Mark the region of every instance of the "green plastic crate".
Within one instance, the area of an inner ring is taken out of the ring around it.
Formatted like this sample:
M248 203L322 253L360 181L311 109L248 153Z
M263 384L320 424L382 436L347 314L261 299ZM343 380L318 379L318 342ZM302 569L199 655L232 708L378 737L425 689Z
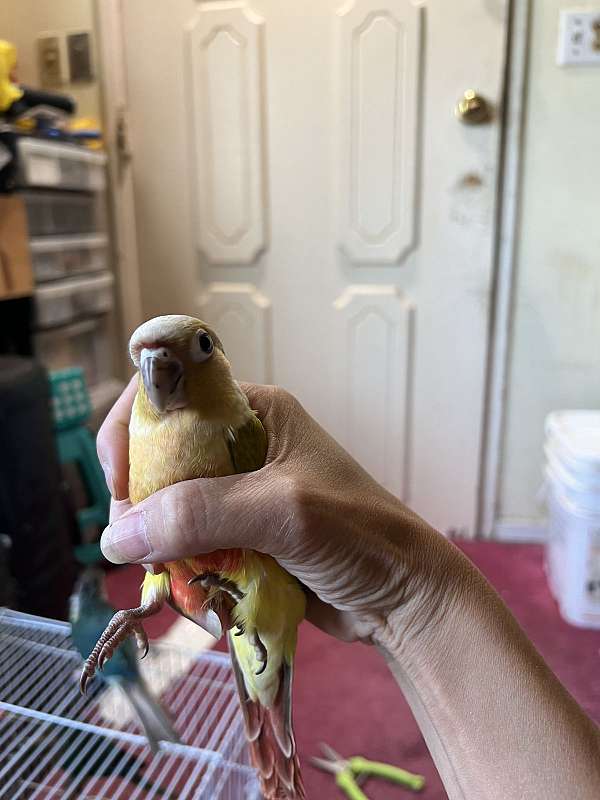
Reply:
M83 425L91 416L92 408L85 381L83 369L78 367L70 368L50 373L51 396L55 430L60 431Z

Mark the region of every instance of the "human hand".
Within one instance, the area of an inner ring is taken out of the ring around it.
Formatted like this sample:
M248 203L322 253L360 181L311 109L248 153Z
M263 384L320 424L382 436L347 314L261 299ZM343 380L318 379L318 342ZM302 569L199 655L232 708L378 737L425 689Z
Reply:
M220 549L241 547L269 554L308 588L307 618L326 631L345 640L359 639L389 644L390 636L405 637L431 619L456 569L457 553L443 538L378 484L327 434L290 394L274 386L242 386L268 433L268 451L265 466L256 472L219 478L190 480L165 488L134 507L128 502L128 425L138 381L135 377L109 414L98 435L98 452L113 499L111 523L102 536L102 549L108 559L117 563L131 561L158 564ZM390 620L394 618L394 632L390 634Z

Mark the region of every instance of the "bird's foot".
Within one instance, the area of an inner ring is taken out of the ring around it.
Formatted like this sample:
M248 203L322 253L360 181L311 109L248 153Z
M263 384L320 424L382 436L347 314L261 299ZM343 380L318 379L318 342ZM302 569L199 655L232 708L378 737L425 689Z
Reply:
M234 581L224 578L217 574L207 572L193 577L188 581L188 585L192 585L198 583L206 590L213 588L223 592L233 599L236 604L240 603L244 600L245 596ZM248 639L254 650L256 658L260 665L256 675L262 674L266 670L268 659L267 650L264 644L261 640L256 630L247 631L246 626L242 621L236 624L237 632L233 635L238 636L247 635Z
M152 616L160 610L162 603L152 602L133 609L118 611L104 631L84 664L80 679L80 690L84 695L90 681L94 676L97 669L101 670L111 657L118 646L132 634L135 638L139 649L143 651L142 659L148 653L148 638L140 620Z
M224 578L214 573L203 573L193 577L188 581L188 585L192 585L198 583L205 589L215 588L226 593L237 603L241 602L245 596L234 581Z

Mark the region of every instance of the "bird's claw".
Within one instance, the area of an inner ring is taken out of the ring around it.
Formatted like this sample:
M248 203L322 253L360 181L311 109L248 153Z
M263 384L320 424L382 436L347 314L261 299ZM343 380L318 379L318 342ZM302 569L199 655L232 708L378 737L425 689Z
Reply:
M162 606L158 603L152 603L133 609L120 611L115 614L86 660L82 672L80 680L80 692L85 695L89 683L95 674L96 670L102 670L110 659L118 646L133 633L139 649L143 651L142 659L147 655L149 647L148 638L141 623L140 619L150 616L157 612Z
M250 643L254 649L256 659L261 665L259 669L255 674L260 675L265 671L268 661L267 649L255 630L248 638Z
M149 651L149 642L148 637L142 625L138 625L134 630L134 633L136 641L137 646L141 654L140 658L142 659L146 657Z
M188 581L188 585L191 586L195 583L199 583L206 590L211 588L215 588L226 593L237 603L241 602L245 596L234 581L222 577L215 573L206 572L195 576Z
M198 583L206 590L213 588L224 592L232 598L236 604L241 602L245 596L234 581L225 578L215 573L206 572L195 576L188 581L188 585L192 586L193 584ZM260 675L265 671L268 661L267 649L255 630L247 636L254 650L256 658L260 665L256 675ZM246 626L242 623L237 623L237 632L233 635L238 636L246 635Z
M88 672L87 665L87 660L81 674L79 684L81 694L85 696L87 691L87 687L90 681L93 676L94 672Z

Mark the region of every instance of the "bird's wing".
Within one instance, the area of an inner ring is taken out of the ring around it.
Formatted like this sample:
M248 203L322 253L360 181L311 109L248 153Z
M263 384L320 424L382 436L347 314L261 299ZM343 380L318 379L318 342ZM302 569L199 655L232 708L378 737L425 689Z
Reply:
M246 422L241 426L235 429L231 428L227 429L226 436L227 445L235 472L239 473L253 471L261 468L265 460L267 449L267 437L262 424L254 412L251 412Z

